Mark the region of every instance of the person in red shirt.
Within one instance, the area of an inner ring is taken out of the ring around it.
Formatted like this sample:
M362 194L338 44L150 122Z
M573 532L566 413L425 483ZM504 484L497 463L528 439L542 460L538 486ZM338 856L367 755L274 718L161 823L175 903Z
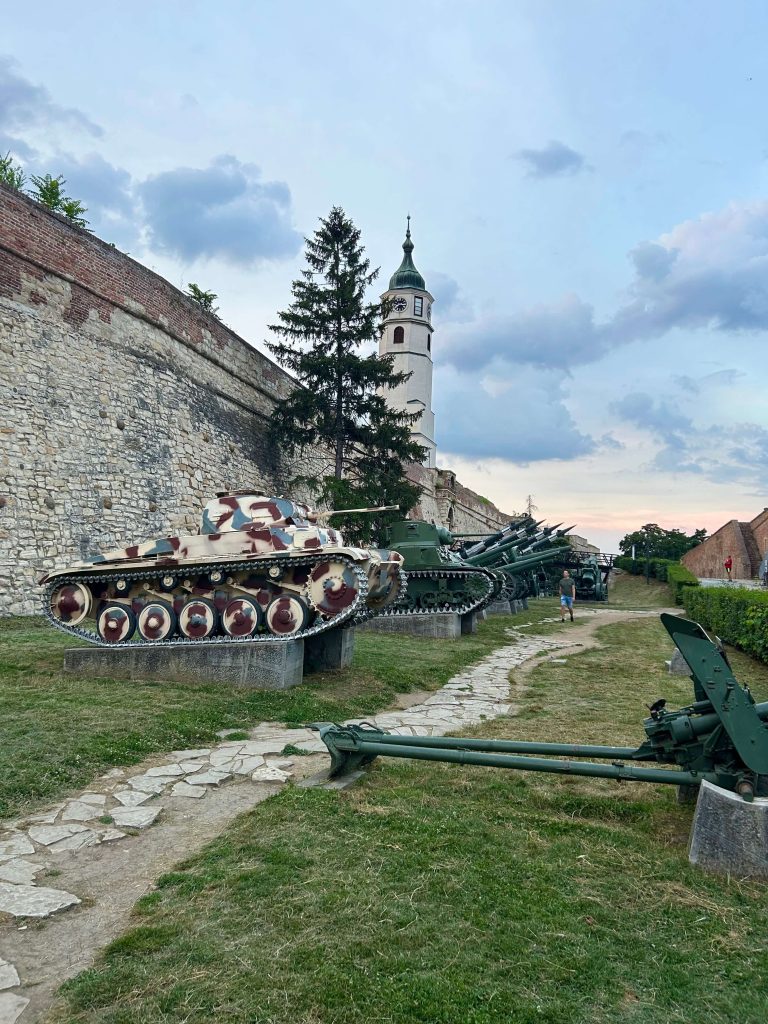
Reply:
M724 561L724 567L726 571L728 581L731 580L732 566L732 559L729 554Z

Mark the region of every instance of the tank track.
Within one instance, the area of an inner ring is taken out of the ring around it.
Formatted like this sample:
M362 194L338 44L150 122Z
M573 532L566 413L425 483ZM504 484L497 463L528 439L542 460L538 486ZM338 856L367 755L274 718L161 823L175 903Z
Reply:
M313 625L289 636L281 636L267 632L248 637L213 636L203 639L180 637L163 641L150 641L139 638L110 644L94 633L77 626L69 626L56 619L50 609L50 599L54 590L63 584L114 581L121 579L136 580L158 579L167 574L171 567L166 566L153 570L90 574L79 574L58 577L46 586L43 599L43 614L57 629L97 646L112 648L143 647L187 647L191 645L230 644L262 642L284 642L311 637L333 628L355 624L375 614L365 606L364 601L368 588L368 578L365 572L350 559L333 556L346 562L356 575L359 585L357 598L350 606L329 619L319 616ZM239 572L249 566L268 571L270 567L290 568L320 564L329 560L327 553L298 558L273 558L225 563L219 562L180 567L196 574L204 574L212 570ZM178 572L179 568L173 567L173 571Z
M485 593L475 600L460 606L446 602L429 609L412 609L402 606L403 597L407 600L407 586L403 586L403 596L393 605L379 612L382 616L427 615L448 612L452 612L462 615L482 609L493 600L498 588L495 578L490 574L476 568L467 569L399 570L405 581L412 578L441 579L450 578L464 580L468 577L482 581L486 587Z

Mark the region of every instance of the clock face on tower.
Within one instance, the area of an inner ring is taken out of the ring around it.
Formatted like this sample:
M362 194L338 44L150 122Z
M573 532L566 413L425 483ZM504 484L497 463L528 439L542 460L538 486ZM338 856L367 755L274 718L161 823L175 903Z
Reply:
M398 312L402 312L406 309L407 305L407 301L403 296L399 296L394 299L393 305L393 309Z

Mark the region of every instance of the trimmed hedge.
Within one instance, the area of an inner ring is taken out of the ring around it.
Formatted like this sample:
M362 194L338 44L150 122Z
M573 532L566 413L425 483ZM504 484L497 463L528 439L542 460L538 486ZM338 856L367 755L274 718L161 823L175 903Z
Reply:
M691 588L700 586L698 577L693 574L684 566L678 563L673 563L666 567L666 578L675 599L675 603L679 605L683 604L683 599L684 591Z
M683 587L682 599L687 615L715 633L723 640L764 662L768 663L768 592L739 588L724 587L700 588Z
M629 556L620 556L615 558L613 563L616 567L635 575L645 575L646 569L646 559L643 557L633 559ZM657 558L650 558L650 576L661 581L666 581L668 567L679 564L673 560Z

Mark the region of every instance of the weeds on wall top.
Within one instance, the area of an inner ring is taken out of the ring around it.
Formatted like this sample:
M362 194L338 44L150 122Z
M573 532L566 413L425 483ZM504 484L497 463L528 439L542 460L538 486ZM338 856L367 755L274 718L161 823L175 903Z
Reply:
M23 168L14 161L9 151L4 157L0 157L0 182L21 192L25 192L31 198L53 212L60 213L76 226L87 229L88 222L83 215L88 211L80 201L65 195L64 188L66 181L62 175L54 177L49 174L31 177L31 187L25 188L27 180Z

